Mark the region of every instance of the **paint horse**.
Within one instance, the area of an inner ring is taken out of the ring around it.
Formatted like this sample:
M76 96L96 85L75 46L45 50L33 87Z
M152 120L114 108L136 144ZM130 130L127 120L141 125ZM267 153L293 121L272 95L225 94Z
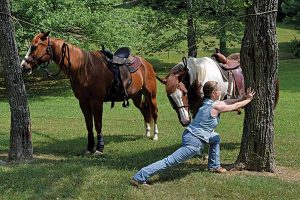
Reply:
M218 82L221 90L221 95L220 100L227 98L236 98L244 93L244 79L239 62L240 57L239 54L233 54L227 57L219 53L216 53L214 58L205 57L201 58L195 58L191 57L182 59L184 60L173 67L165 78L161 78L157 76L157 78L161 83L165 84L166 92L171 105L176 112L180 122L183 126L187 126L191 121L190 113L195 116L199 107L201 102L200 100L203 95L202 89L205 83L210 80ZM276 89L275 106L277 103L279 92L278 80L276 83Z
M104 149L104 141L102 131L103 102L111 101L111 95L113 75L103 51L95 51L87 52L73 45L66 43L62 40L49 37L49 32L38 34L32 39L30 48L21 63L23 73L31 74L33 70L46 63L54 61L63 72L69 77L72 89L76 98L79 100L79 104L85 119L87 131L87 153L102 154ZM141 112L143 116L146 130L146 136L150 138L150 123L153 122L154 126L154 140L158 140L157 115L158 111L156 98L157 92L155 73L151 64L141 57L136 57L140 63L137 70L131 74L131 83L127 89L128 97L132 99L134 104ZM93 119L97 135L97 145L94 153L94 150ZM115 95L115 101L123 101L123 95Z

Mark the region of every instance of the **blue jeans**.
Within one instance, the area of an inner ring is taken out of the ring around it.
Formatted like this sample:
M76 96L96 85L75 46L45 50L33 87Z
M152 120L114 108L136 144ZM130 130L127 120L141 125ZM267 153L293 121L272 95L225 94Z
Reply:
M146 182L149 178L155 174L160 171L176 165L185 161L193 157L194 156L199 154L202 150L204 148L205 142L196 137L187 130L185 130L182 137L182 146L172 154L165 158L161 160L147 166L143 168L134 175L132 178L141 183ZM208 165L208 169L215 169L220 167L220 135L214 131L209 139L210 148L209 151Z

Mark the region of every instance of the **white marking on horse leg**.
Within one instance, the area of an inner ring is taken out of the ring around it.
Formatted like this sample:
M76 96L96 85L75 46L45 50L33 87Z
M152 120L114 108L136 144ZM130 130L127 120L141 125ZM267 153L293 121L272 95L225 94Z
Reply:
M92 155L96 156L103 155L103 152L96 150L94 154Z
M86 150L85 153L86 156L90 155L94 152Z
M153 140L158 140L158 127L156 122L154 125L154 135Z
M149 138L150 138L151 135L150 130L150 123L145 123L146 134L144 135Z

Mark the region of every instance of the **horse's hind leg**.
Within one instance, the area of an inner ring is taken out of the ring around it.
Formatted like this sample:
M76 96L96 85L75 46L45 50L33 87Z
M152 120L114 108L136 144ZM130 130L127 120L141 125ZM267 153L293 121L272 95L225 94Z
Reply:
M87 102L79 101L80 107L84 116L86 124L87 132L88 130L88 140L87 149L87 153L91 153L93 152L94 144L93 127L93 121L91 107L89 103Z
M147 105L146 102L143 101L142 96L142 92L139 92L139 93L135 95L132 99L134 104L141 112L144 118L145 127L146 131L145 136L149 138L151 137L150 130L150 121L151 117L150 116L150 112L147 112L147 108L146 110Z
M144 95L146 100L147 105L146 109L148 110L145 112L150 113L149 119L150 117L150 121L153 120L154 124L154 133L153 140L158 140L158 125L157 127L158 110L156 96L157 91L156 90L156 84L153 84L154 89L153 87L152 89L148 88L148 89L144 91Z
M153 139L156 140L158 140L158 128L157 123L158 113L157 115L158 111L157 102L156 98L156 94L154 95L152 94L150 102L151 112L154 123L154 135Z

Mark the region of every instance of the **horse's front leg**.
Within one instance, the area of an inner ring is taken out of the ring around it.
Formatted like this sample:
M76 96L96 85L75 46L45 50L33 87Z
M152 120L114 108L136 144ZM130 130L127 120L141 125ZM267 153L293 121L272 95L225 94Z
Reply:
M87 153L91 154L93 152L94 146L93 126L93 123L92 112L90 104L87 102L81 101L79 100L80 107L84 116L86 124L86 127L88 132L88 136Z
M94 118L96 133L97 131L97 143L96 150L94 154L96 155L100 155L103 154L104 148L104 141L102 131L102 124L103 106L103 101L98 100L94 100L92 104L92 110Z

